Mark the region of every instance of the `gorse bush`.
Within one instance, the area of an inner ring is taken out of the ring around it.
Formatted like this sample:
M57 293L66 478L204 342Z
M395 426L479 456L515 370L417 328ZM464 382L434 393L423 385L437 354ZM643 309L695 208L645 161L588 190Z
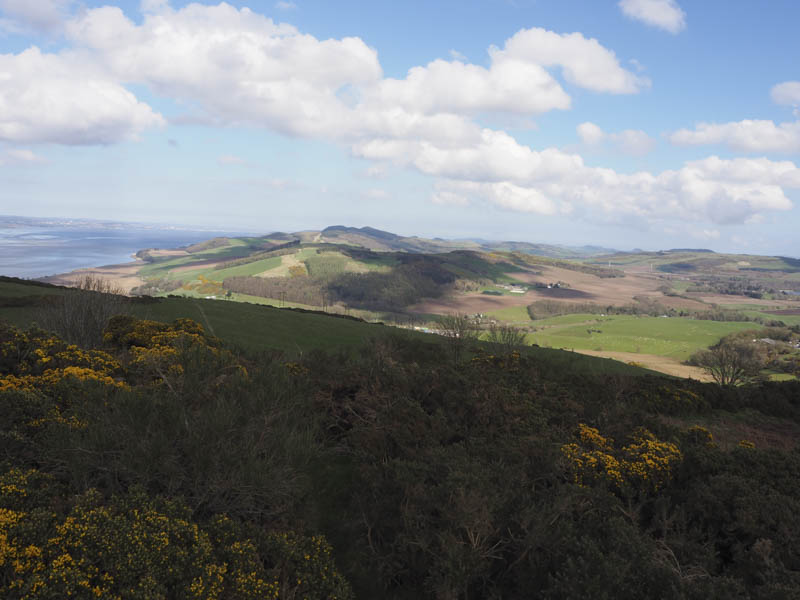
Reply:
M325 538L293 530L299 523L289 518L302 504L308 489L302 471L316 453L301 406L290 403L291 394L271 393L296 385L281 362L264 368L279 379L267 388L261 371L253 379L234 355L193 321L180 320L168 325L118 316L106 331L105 340L113 354L98 350L84 351L40 330L21 332L9 327L0 328L0 416L4 425L0 439L0 596L12 598L92 597L117 598L349 598L349 586L337 571Z
M657 491L669 482L675 469L682 459L681 453L675 444L658 440L653 434L645 429L639 429L633 433L631 443L619 449L614 448L613 439L603 437L598 430L581 423L577 433L578 441L562 446L561 451L564 456L575 483L584 486L599 482L609 485L612 490L623 495L648 493Z
M397 332L367 341L359 351L288 356L278 352L244 355L187 318L164 324L119 315L108 322L101 349L88 350L42 331L0 327L0 597L15 598L359 598L470 600L480 598L754 598L760 600L797 597L800 592L800 455L790 448L800 423L800 383L725 386L647 376L593 375L569 369L562 355L474 339L471 330L452 339L469 340L470 359L447 357L447 340L426 341ZM748 423L748 434L724 443L737 420ZM783 445L769 446L767 432L784 432Z
M52 511L48 505L27 498L32 481L42 476L34 471L24 473L10 470L0 476L3 482L0 503L15 508L0 508L0 592L5 597L44 598L62 597L141 598L251 599L303 597L347 599L350 595L348 586L337 572L330 556L330 550L324 538L299 536L293 533L246 535L241 525L220 514L202 525L195 521L189 508L178 501L150 497L139 488L107 501L94 489L70 498L70 508L62 513Z

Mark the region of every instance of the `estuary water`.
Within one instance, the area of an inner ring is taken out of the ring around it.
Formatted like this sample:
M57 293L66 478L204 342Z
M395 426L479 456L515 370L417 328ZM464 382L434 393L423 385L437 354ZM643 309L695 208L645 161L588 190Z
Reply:
M137 251L146 248L175 248L203 241L216 236L234 236L242 233L227 231L195 230L138 224L77 221L62 219L40 219L0 216L0 275L24 278L35 278L67 272L74 269L130 262Z

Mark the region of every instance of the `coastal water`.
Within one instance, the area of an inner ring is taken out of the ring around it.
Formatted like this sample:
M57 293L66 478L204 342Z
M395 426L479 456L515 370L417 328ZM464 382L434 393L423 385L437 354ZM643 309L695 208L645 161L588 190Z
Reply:
M92 267L129 262L138 250L146 248L174 248L200 242L216 236L237 235L237 232L180 229L136 224L109 223L0 217L0 275L27 278L36 278L70 271L77 268Z

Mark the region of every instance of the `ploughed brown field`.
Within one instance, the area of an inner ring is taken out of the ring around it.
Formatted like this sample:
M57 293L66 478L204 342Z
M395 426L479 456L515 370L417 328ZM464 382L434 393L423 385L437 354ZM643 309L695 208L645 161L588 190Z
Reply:
M791 307L797 305L796 301L764 299L756 299L744 296L740 296L719 294L693 293L688 293L687 296L695 297L709 304L732 305L758 305L770 308L777 306Z
M493 296L473 292L423 302L410 307L411 311L430 314L445 314L457 312L470 314L483 313L514 306L525 306L537 300L550 299L566 302L585 303L589 302L601 305L623 305L631 303L635 296L647 297L671 308L703 309L709 307L697 300L665 295L657 289L668 282L656 276L639 273L626 273L625 277L605 278L557 267L543 266L538 268L542 273L516 272L507 274L528 284L565 282L569 287L532 289L524 294Z

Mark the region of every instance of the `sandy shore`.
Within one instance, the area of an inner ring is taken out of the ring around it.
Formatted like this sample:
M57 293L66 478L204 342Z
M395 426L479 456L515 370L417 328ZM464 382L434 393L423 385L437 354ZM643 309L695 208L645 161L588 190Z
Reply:
M146 283L138 274L140 269L148 263L133 256L133 262L78 269L66 273L38 278L38 281L69 287L75 286L77 282L89 275L101 278L108 281L113 286L119 289L125 294L130 294L131 290ZM149 255L153 257L168 257L172 258L189 255L186 251L181 249L148 249Z
M118 288L125 294L129 294L132 289L144 284L144 280L138 276L138 272L146 263L140 260L134 262L112 265L79 269L66 273L49 276L37 279L40 281L57 285L71 287L84 278L89 275L101 278L108 281L113 287Z

